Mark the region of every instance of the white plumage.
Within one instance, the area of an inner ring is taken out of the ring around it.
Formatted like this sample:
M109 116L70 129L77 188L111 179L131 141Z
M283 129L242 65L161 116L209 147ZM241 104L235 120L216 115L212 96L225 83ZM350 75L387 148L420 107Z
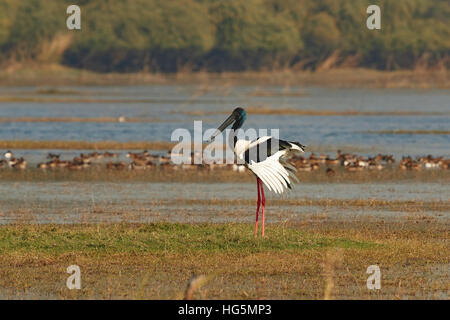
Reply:
M292 184L291 179L298 182L298 180L294 173L296 172L296 168L286 162L291 154L291 150L303 151L300 147L294 144L290 143L292 149L286 149L278 151L274 154L266 158L265 160L258 162L251 160L245 165L259 178L260 178L269 190L279 194L283 193L286 189L291 188ZM236 142L234 151L236 155L240 160L245 161L244 156L245 152L251 148L263 143L272 138L271 136L263 136L251 142L247 140L237 140Z

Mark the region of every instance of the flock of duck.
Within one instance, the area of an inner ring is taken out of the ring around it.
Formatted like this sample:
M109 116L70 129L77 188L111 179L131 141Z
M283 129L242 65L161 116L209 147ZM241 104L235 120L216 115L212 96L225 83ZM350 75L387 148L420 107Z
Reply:
M336 172L329 166L334 166L339 165L344 167L346 171L362 171L366 169L373 170L383 170L389 165L392 167L395 162L393 155L385 155L379 154L373 157L366 157L353 154L343 154L339 149L336 158L331 158L327 155L316 156L313 152L309 158L301 157L297 157L293 159L293 163L298 171L311 171L319 169L319 165L328 165L326 172L328 175L332 175ZM448 169L450 165L450 159L445 159L442 157L434 157L428 154L428 156L415 159L409 156L405 157L402 157L398 167L403 170L418 170L435 168Z
M335 174L334 168L340 166L349 172L367 170L383 170L388 166L393 167L396 161L392 155L385 155L379 154L373 157L367 157L341 152L339 149L335 158L323 154L317 155L313 153L308 157L298 156L291 159L291 163L295 166L298 171L313 171L317 170L322 166L327 166L326 173L331 176ZM157 168L171 170L189 170L206 169L210 170L219 169L230 169L237 172L245 172L246 170L244 166L233 164L223 164L214 162L209 164L186 164L176 165L172 162L170 152L165 156L156 155L146 151L136 153L128 152L125 156L131 160L130 162L120 161L108 161L106 164L106 169L115 170L137 170ZM120 154L108 152L93 152L86 154L82 153L71 160L60 160L61 155L50 153L47 156L47 161L38 164L37 168L44 170L61 168L71 170L80 170L88 168L94 165L105 165L99 160L119 158ZM450 168L450 159L428 155L424 157L419 157L415 159L409 156L403 157L398 166L401 170L444 169ZM27 161L22 157L16 158L12 151L7 151L0 160L0 168L10 168L24 170L27 168ZM187 162L193 163L195 155L193 152Z

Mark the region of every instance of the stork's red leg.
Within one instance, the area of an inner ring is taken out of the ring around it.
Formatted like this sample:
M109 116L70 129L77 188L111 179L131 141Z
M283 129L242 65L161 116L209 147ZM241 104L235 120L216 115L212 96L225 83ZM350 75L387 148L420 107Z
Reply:
M262 183L260 184L262 199L262 237L264 237L264 221L265 215L264 217L265 211L265 197Z
M255 237L257 234L258 220L259 214L259 210L261 202L260 191L261 186L262 188L260 181L261 181L258 177L257 180L257 188L258 198L256 214L255 232Z

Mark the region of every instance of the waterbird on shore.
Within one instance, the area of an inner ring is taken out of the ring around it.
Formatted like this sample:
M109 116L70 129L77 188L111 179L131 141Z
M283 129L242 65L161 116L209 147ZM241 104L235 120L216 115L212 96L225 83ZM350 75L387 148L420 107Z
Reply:
M426 156L428 157L421 157L417 159L418 162L423 163L425 168L428 169L438 168L441 167L445 160L443 157L434 157L431 155Z
M109 169L123 170L127 168L127 164L124 162L118 162L112 163L114 162L109 162L106 164L106 168Z
M338 158L334 159L329 157L327 157L325 161L326 164L329 165L337 165L341 162L340 161Z
M129 169L134 170L144 170L150 168L154 168L155 166L155 164L151 161L150 160L140 161L136 162L136 160L129 165Z
M107 151L103 153L103 157L106 158L116 158L120 155L117 153L112 153Z
M48 159L58 159L60 158L60 154L58 154L48 153L47 158Z
M399 168L403 170L418 170L418 171L422 170L422 163L418 161L413 160L410 156L406 157L402 157L402 159L400 163L399 164Z
M3 159L0 159L0 168L3 168L7 166L7 161Z
M126 157L131 159L134 160L136 158L146 158L151 155L150 154L147 150L142 151L144 152L136 153L128 152L126 155Z
M103 158L103 154L100 153L96 151L94 152L92 152L88 154L88 157L93 160L98 160Z
M37 168L45 170L46 169L47 169L49 165L47 164L49 163L42 162L38 164L37 167Z
M7 163L10 168L25 170L27 166L27 161L22 157L18 158L18 159L14 157L14 154L9 150L4 154L4 158L5 158Z
M305 164L296 165L296 170L301 171L306 171L308 172L313 170L313 165L309 163L305 163Z
M4 153L4 158L5 158L8 165L11 169L17 162L17 161L14 157L14 155L9 149L8 151Z
M331 168L327 168L326 173L327 176L330 177L335 176L336 173L335 170L334 170Z
M4 155L5 159L8 160L12 158L13 158L13 154L9 149Z
M370 160L368 164L368 168L371 170L382 170L386 167L385 166L378 162L374 160Z
M293 142L277 139L271 136L263 136L251 141L237 138L236 131L241 128L246 119L247 114L243 108L236 107L232 113L219 127L212 136L210 140L211 141L229 126L232 125L232 131L229 138L233 140L233 150L237 159L243 162L246 167L255 174L257 182L257 194L258 198L256 214L255 231L255 237L257 234L258 221L260 205L262 208L262 236L264 236L265 194L264 193L263 184L271 191L279 194L283 193L287 188L292 189L292 184L291 179L299 182L295 174L296 168L287 162L288 158L294 153L299 152L304 152L305 146L297 142Z
M361 171L365 168L364 167L359 165L360 164L354 163L350 163L344 167L348 171L353 172L357 171Z
M70 163L69 161L68 167L69 169L78 170L89 167L91 164L89 160L78 157L74 157L72 161Z
M167 163L171 163L171 158L169 157L163 156L161 156L157 159L159 160L159 164Z
M10 161L10 166L15 169L25 170L27 166L27 161L22 157L18 159L14 159L14 161L11 165L11 163ZM10 160L12 161L13 159Z
M450 159L445 160L443 161L441 166L443 170L444 169L449 169L450 167Z

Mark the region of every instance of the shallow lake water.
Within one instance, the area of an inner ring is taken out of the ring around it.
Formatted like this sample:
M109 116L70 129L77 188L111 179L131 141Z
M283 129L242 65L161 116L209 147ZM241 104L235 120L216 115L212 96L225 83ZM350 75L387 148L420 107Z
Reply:
M30 87L0 88L0 96L19 98L17 102L0 102L0 118L41 117L75 117L88 118L107 117L150 118L151 122L138 123L134 122L114 123L68 122L2 122L0 126L0 139L5 140L71 140L94 141L108 140L117 141L170 141L171 134L175 128L185 128L193 132L193 120L203 120L203 131L218 126L236 105L256 108L345 111L398 112L416 112L425 113L420 115L332 116L308 116L275 114L267 115L249 115L244 128L280 128L280 137L301 142L310 146L328 146L331 152L337 147L350 146L366 154L382 152L397 155L423 155L428 154L450 156L450 139L448 134L384 134L369 132L388 130L425 130L448 131L450 119L450 92L445 90L367 89L338 89L307 87L292 87L244 85L235 86L203 85L153 85L151 86L79 87L58 88L66 94L39 94L39 88ZM79 99L81 102L52 102L20 101L20 98L50 99ZM83 100L107 100L103 102L83 102ZM204 115L192 115L191 112L208 112Z
M31 223L70 223L151 222L160 221L183 222L253 222L256 203L256 186L249 183L169 183L59 182L11 182L0 184L0 224L20 222ZM427 202L434 201L448 201L450 192L449 184L435 183L372 183L368 184L346 183L324 183L322 184L300 184L292 191L280 197L266 191L267 203L267 222L303 222L312 219L356 219L374 216L379 218L398 219L421 214L441 219L449 219L449 213L440 211L399 211L394 208L349 207L309 205L271 205L271 200L279 199L298 200L324 200L328 199L347 200L364 200L371 199L391 201L403 201L414 200ZM248 202L232 202L239 200L251 200ZM230 202L222 203L217 200Z
M333 154L339 148L364 155L380 153L392 154L398 158L404 155L429 155L450 157L450 136L446 134L384 134L370 132L386 130L425 130L448 131L450 120L450 92L442 90L370 89L337 89L295 86L287 87L277 86L213 84L191 85L168 85L142 86L103 86L63 87L50 94L41 88L31 87L0 87L0 97L14 97L16 102L0 102L0 140L150 141L170 141L172 131L177 128L187 128L193 135L193 120L203 120L203 130L218 126L235 106L280 109L424 113L420 115L330 116L309 116L274 114L266 115L248 115L245 128L280 128L280 137L301 142L310 146L319 146ZM256 186L249 183L191 183L35 182L0 182L0 224L16 222L60 223L130 221L188 221L192 222L253 221L256 201ZM449 201L450 191L448 184L427 182L388 182L384 183L324 183L300 184L293 192L283 197L289 199L357 199ZM315 206L271 206L270 201L274 196L267 192L268 222L291 220L300 221L313 217L329 217L374 215L394 218L409 214L404 212L358 209L327 208ZM7 122L5 118L38 117L119 118L149 118L150 122ZM14 150L18 156L24 156L32 166L44 160L48 151L57 151L66 160L89 150ZM255 204L227 206L210 204L176 204L178 198L182 203L186 200L237 199L255 199ZM433 215L448 217L448 213L427 212ZM121 150L119 160L125 160L126 150Z

